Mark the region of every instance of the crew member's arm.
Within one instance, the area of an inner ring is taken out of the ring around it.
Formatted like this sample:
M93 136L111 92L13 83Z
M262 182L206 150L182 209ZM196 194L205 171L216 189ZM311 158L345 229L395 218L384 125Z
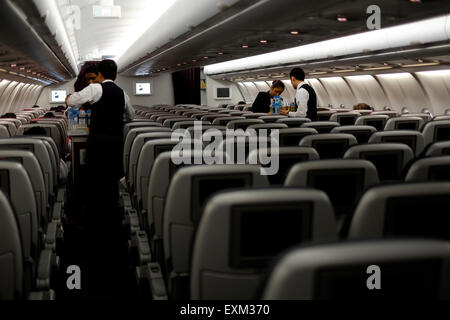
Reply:
M72 94L67 96L66 100L66 104L69 106L76 107L81 107L83 104L88 103L93 104L99 101L102 95L102 88L100 84L92 84L81 90L83 91L76 92Z
M297 104L298 107L296 112L291 112L285 114L287 114L291 117L306 117L308 108L309 95L308 91L304 89L299 89L301 90L297 90L296 96L296 100Z
M124 120L128 122L129 121L133 120L135 115L135 111L132 105L131 104L129 96L124 92L125 100L125 109Z

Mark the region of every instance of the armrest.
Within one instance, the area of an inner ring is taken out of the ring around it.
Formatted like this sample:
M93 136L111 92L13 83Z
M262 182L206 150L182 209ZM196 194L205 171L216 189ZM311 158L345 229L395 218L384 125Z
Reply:
M47 229L45 239L45 247L46 249L50 249L54 251L56 250L56 245L58 226L56 222L50 222L47 227Z
M62 217L62 203L60 202L55 202L54 207L53 205L52 217L52 221L58 223L56 224L61 225Z
M144 282L148 283L153 300L168 300L167 291L165 283L162 274L160 266L158 263L148 263L147 265L141 266L136 269L139 282Z
M65 202L66 192L66 188L64 187L60 187L59 189L58 187L56 202L64 203Z
M51 289L47 291L42 291L30 292L28 298L28 300L35 301L37 300L42 301L51 301L55 300L55 294L54 290L51 290Z
M53 252L49 249L45 249L41 251L38 263L37 270L36 282L36 286L39 290L44 289L48 289L50 286L51 271L53 263Z
M136 247L138 257L138 261L139 265L144 265L152 260L152 256L151 251L149 244L147 235L145 231L138 231L133 238L133 242Z

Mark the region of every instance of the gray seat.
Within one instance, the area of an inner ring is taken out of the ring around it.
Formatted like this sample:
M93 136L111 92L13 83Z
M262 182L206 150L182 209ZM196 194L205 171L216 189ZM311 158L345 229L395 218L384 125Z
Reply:
M251 112L253 113L247 113L243 115L244 118L249 119L258 119L263 116L267 116L269 114L265 113L255 113Z
M215 118L212 122L213 125L217 125L226 126L229 122L237 120L245 120L245 118L243 117L236 117L227 116L223 117Z
M205 165L183 168L179 169L173 178L169 187L163 218L164 252L165 262L168 278L168 285L169 293L176 298L185 296L188 292L188 288L184 288L190 271L190 260L196 228L201 219L204 207L207 203L210 196L217 192L230 189L264 187L269 187L268 179L262 175L260 166L244 165ZM178 292L182 293L178 297Z
M324 160L300 163L292 167L287 177L284 185L288 187L309 187L324 191L328 196L334 208L335 215L339 223L337 232L344 238L347 234L353 211L357 201L364 190L379 183L378 174L374 165L370 162L365 160L351 159L338 159L336 160Z
M15 136L16 134L17 128L14 122L5 121L2 119L0 119L0 125L5 126L8 130L9 136Z
M383 240L329 244L294 250L280 259L270 275L265 287L263 295L263 300L325 300L344 299L349 301L367 299L386 299L398 301L399 297L403 299L450 299L450 289L448 285L449 270L448 265L450 261L450 246L448 242L424 240ZM377 266L381 272L381 290L370 290L365 282L375 284L370 278ZM376 266L370 270L369 266Z
M249 127L246 132L241 135L236 135L232 137L225 136L221 142L220 142L215 150L227 154L227 158L230 164L246 164L248 157L252 151L259 149L271 148L275 148L279 147L278 140L275 135L271 136L257 135L254 130L252 132ZM208 140L213 137L208 137L208 133L204 133L203 138L204 140ZM214 137L217 135L213 134L212 136ZM206 147L204 151L207 151Z
M28 125L23 125L17 129L17 136L19 136L28 135L27 131L34 127L39 127L43 128L46 132L46 137L51 137L54 141L58 148L58 153L64 155L65 153L65 149L60 132L56 125L48 124L26 124Z
M276 123L278 120L288 118L287 116L277 115L264 115L266 116L262 116L258 118L262 120L266 123Z
M10 134L8 128L5 126L0 125L0 138L9 138L10 136Z
M425 124L422 130L423 135L425 140L425 147L434 142L445 141L450 140L450 120L440 120L438 121L431 121Z
M407 113L409 114L403 114L399 116L404 117L419 117L423 119L425 123L431 120L432 118L430 114L426 113L415 113L411 114Z
M167 111L159 111L161 112L156 112L151 114L150 119L149 117L150 121L160 124L158 125L161 126L162 126L161 123L156 122L159 117L164 116L170 115L174 115L174 114Z
M398 117L390 118L387 122L384 129L385 131L392 130L413 130L420 131L422 127L425 122L424 122L423 118L419 117L408 117L404 116L406 117Z
M205 115L199 120L205 121L209 121L213 123L215 119L218 119L226 117L226 116L222 114L219 114L215 113L217 114Z
M384 111L375 111L370 114L373 115L386 115L390 118L393 118L398 117L399 113L396 111L390 111L386 110Z
M127 135L125 140L124 141L124 150L123 159L124 173L126 173L127 175L129 160L129 153L130 155L132 145L135 139L139 134L148 133L168 132L172 132L173 131L169 128L159 127L138 127L140 128L135 128L130 130Z
M168 120L182 119L180 118L182 118L186 120L190 118L189 117L184 115L182 116L171 114L167 115L162 115L158 117L157 118L157 122L162 124Z
M312 128L289 128L285 129L280 129L278 133L278 135L279 143L280 147L288 147L299 146L300 141L305 137L310 135L314 135L318 134L317 130L316 130Z
M421 238L450 239L450 216L448 210L450 203L450 182L428 182L426 183L406 183L376 187L367 191L360 200L353 217L349 234L349 239L366 239L387 237L414 238Z
M288 129L287 128L289 127L285 124L279 123L266 123L262 124L256 124L248 126L248 129L253 129L257 131L258 132L265 129L266 130L270 133L274 130Z
M140 122L131 122L124 125L123 134L124 132L124 140L127 136L129 131L135 128L144 127L159 127L163 126L159 123L151 121L144 121Z
M261 160L271 155L271 149L264 149L260 148L257 150L253 150L249 155L247 163L252 164L257 164L268 170L267 173L272 173L268 171L279 168L277 169L275 174L268 174L268 178L271 185L283 185L290 170L295 164L302 162L315 160L319 160L319 155L315 149L306 147L280 147L277 153L278 163L277 168L270 169L274 165L273 163L263 164Z
M415 156L419 156L423 152L424 148L424 138L421 132L417 131L401 130L396 130L394 131L387 131L377 132L372 135L369 140L369 143L403 143L409 146L414 152Z
M136 183L136 204L139 212L142 208L142 200L147 194L149 180L151 175L154 162L157 157L162 153L168 151L170 151L180 142L169 139L159 139L155 140L151 140L145 143L142 148L137 162L136 175L135 179Z
M0 273L0 300L12 300L23 297L23 260L21 238L15 215L13 210L8 200L2 191L0 191L0 267L1 272Z
M226 131L226 127L225 126L213 125L202 125L201 130L202 136L206 132L211 129L220 130L218 131L224 132ZM196 129L200 132L199 128L192 127L188 127L186 130L186 134L191 135L189 136L194 137L195 131Z
M331 116L336 112L334 111L318 111L317 114L318 121L330 121Z
M355 111L352 111L348 112L338 112L331 115L330 120L331 121L340 123L340 125L344 126L355 125L355 123L358 117L360 117L360 113Z
M402 171L406 166L414 157L414 152L410 147L404 144L396 143L382 143L380 144L369 144L350 147L344 155L344 158L349 159L362 159L370 161L374 164L378 172L380 181L397 180L402 180Z
M362 125L351 125L349 126L345 126L337 127L332 129L331 133L343 133L352 134L357 140L358 144L363 144L368 142L370 137L373 133L377 132L376 128L372 126Z
M155 133L144 133L137 136L134 140L131 149L130 153L127 173L126 175L130 192L134 194L135 188L135 181L137 165L140 153L142 148L145 143L152 140L163 139L170 139L172 135L172 132L157 132Z
M318 152L321 159L332 159L341 158L346 150L351 146L357 144L357 140L353 135L349 134L343 134L331 133L329 134L320 134L307 136L302 139L299 146L306 147L310 147L314 148Z
M206 126L211 125L211 122L207 121L193 120L190 120L186 121L176 122L173 126L173 130L182 129L186 129L190 127L193 127L198 126L201 124L202 126Z
M233 111L229 113L231 117L232 116L242 116L248 112L240 111Z
M1 190L9 200L16 218L18 225L22 247L24 282L27 292L36 287L48 289L50 285L50 269L44 268L45 262L52 263L52 249L44 250L45 243L41 243L39 231L40 229L40 224L34 190L28 174L22 165L16 162L0 161L0 174ZM38 262L42 260L43 266L38 266L42 263Z
M67 142L66 144L67 138L67 132L68 128L65 119L51 118L38 119L40 120L33 121L33 125L35 123L47 130L46 128L50 125L47 136L49 136L53 138L58 147L60 154L64 154L67 152L69 152ZM50 126L57 126L57 131L56 131ZM19 132L15 133L18 134Z
M311 122L312 121L308 118L282 118L284 119L279 119L275 122L278 123L283 123L287 125L288 125L289 128L300 128L300 127L302 124Z
M439 156L433 157L420 159L414 162L409 169L404 181L418 182L435 181L450 181L450 156Z
M439 142L431 143L426 150L425 155L426 156L428 157L433 156L450 155L450 141L441 141Z
M435 121L446 120L450 120L450 115L439 115L437 116L436 116L431 120Z
M241 129L245 131L249 126L257 124L264 124L264 121L260 119L248 119L244 120L238 120L232 121L227 124L227 129L232 129L234 130Z
M184 121L188 121L191 120L187 117L173 117L168 119L163 122L163 127L172 128L175 123Z
M390 116L386 115L382 115L380 114L376 115L370 114L372 115L368 115L362 116L360 117L356 120L355 125L365 125L374 127L377 131L383 131Z
M192 258L191 300L258 300L258 292L265 277L264 269L274 262L277 256L293 246L321 242L332 242L336 240L335 221L332 208L326 195L322 191L303 189L268 189L261 190L226 192L212 198L208 203L197 231Z
M53 170L50 155L44 142L40 140L32 138L19 138L5 139L0 139L0 150L22 150L31 151L35 155L39 162L41 169L43 173L45 183L51 204L55 196L53 191L55 190L54 185Z
M301 126L301 128L313 128L317 130L319 134L328 133L330 133L335 127L339 127L341 125L340 124L336 122L326 121L315 121L307 123L306 123Z

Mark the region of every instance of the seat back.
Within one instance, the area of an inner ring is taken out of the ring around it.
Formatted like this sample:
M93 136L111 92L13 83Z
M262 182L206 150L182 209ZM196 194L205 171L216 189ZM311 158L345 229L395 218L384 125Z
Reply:
M252 125L249 126L248 129L253 129L257 131L258 132L263 129L267 130L270 134L273 130L277 130L286 129L289 127L286 124L278 123L273 122L273 123L256 124Z
M31 123L36 123L45 128L48 126L56 126L57 130L56 131L51 127L50 133L50 137L52 137L57 145L60 154L64 154L69 151L66 143L67 139L67 132L68 128L67 125L63 119L39 119L34 121Z
M421 132L417 131L403 130L397 130L395 131L389 131L377 132L372 135L369 140L369 143L403 143L409 146L414 152L415 156L419 156L423 152L424 148L424 138Z
M331 121L340 123L340 125L345 126L355 125L355 123L357 119L360 115L360 113L353 111L349 111L351 112L338 112L331 115L330 120Z
M392 130L413 130L417 131L421 130L422 127L425 122L424 122L423 118L419 117L397 117L393 118L390 118L387 122L384 129L385 131Z
M385 110L383 111L375 111L370 114L373 115L386 115L390 118L393 118L398 117L399 113L396 111L391 111Z
M425 154L427 157L432 156L450 155L450 141L439 141L441 142L437 142L429 144L426 150Z
M209 199L214 193L230 189L264 187L270 186L266 176L261 175L260 167L255 165L199 165L179 169L172 179L167 195L163 219L164 253L167 274L172 274L168 290L173 293L176 286L174 278L190 273L190 259L195 232L203 214L203 210Z
M245 120L245 118L243 117L238 117L224 116L226 117L221 117L215 118L212 122L213 125L219 125L226 126L229 122L237 120Z
M196 236L192 258L191 299L218 300L218 299L247 300L259 299L258 292L265 275L264 270L284 251L294 246L307 243L336 241L335 222L332 208L326 195L322 191L303 189L267 189L261 190L226 192L214 197L208 202Z
M11 136L15 136L16 134L17 128L15 124L15 123L7 121L3 121L3 119L0 119L0 125L5 126L7 129L10 137Z
M317 113L317 117L318 121L329 121L331 117L335 112L336 111L318 111Z
M223 118L226 117L226 116L222 114L219 114L215 113L217 114L205 115L200 118L201 121L209 121L213 123L214 120L219 118Z
M264 124L264 121L260 119L247 119L245 120L237 120L229 122L226 127L228 128L226 129L238 130L236 129L241 129L245 131L249 126L257 124Z
M332 129L331 133L343 133L352 134L357 140L358 144L363 144L368 142L372 134L377 131L374 126L360 125L351 125L349 126L345 126L337 127Z
M313 135L317 135L318 133L316 129L310 128L288 128L286 129L280 129L279 132L279 143L280 147L290 147L299 146L300 141L305 137L308 136Z
M53 124L26 124L18 128L17 132L17 136L29 135L27 133L31 128L35 127L39 127L43 128L46 132L45 136L50 137L53 139L58 148L58 153L63 155L65 154L65 150L64 146L65 140L63 142L63 138L57 126Z
M173 117L168 119L163 122L163 127L172 128L175 123L184 121L188 121L191 119L187 117Z
M414 152L410 147L404 144L396 143L382 143L380 144L375 144L359 145L350 147L344 155L344 159L362 159L370 161L374 164L377 169L380 181L397 180L402 180L402 171L406 166L414 157Z
M353 135L349 134L338 134L335 133L331 134L324 134L312 135L304 137L301 141L299 145L303 147L310 147L314 148L318 152L321 159L326 159L341 158L346 150L351 146L357 144L357 140Z
M319 160L319 155L315 149L306 147L281 147L278 151L278 169L275 174L267 176L271 185L283 185L288 174L291 168L298 163L315 160ZM254 150L250 153L247 162L251 164L256 164L260 165L264 168L269 168L273 163L266 164L262 164L264 157L271 156L271 149L261 149Z
M9 138L10 136L10 134L8 128L6 126L0 125L0 138Z
M211 122L207 121L193 120L190 120L186 121L176 122L173 126L173 130L182 129L186 129L190 127L193 127L198 126L201 124L202 126L206 126L211 125Z
M334 208L336 219L339 221L338 230L343 236L347 233L352 214L357 201L366 188L370 187L379 183L378 174L374 165L370 162L365 160L347 159L338 159L336 160L324 160L308 162L304 162L293 166L286 179L285 186L290 187L309 187L324 191L328 196Z
M408 299L450 299L450 289L448 285L450 257L450 247L448 243L440 241L420 240L384 240L382 241L370 241L329 244L293 250L279 261L270 276L264 289L263 300L332 300L337 299L354 300L371 299L378 300L383 299L396 300L400 297ZM374 270L381 271L381 290L369 290L365 281ZM368 268L375 265L379 268Z
M278 123L282 123L286 124L289 128L300 128L300 127L302 124L311 122L312 121L308 118L282 118L284 119L279 119L275 122Z
M169 139L157 139L148 141L143 145L137 162L136 177L136 194L137 206L140 211L142 208L142 200L147 194L149 179L151 175L154 162L157 157L164 152L170 151L180 142Z
M450 156L439 156L437 157L433 157L420 159L414 162L409 169L404 181L420 182L433 181L450 181Z
M415 113L411 114L409 113L407 114L403 114L399 116L402 117L419 117L423 119L425 123L431 120L432 118L430 114L426 113Z
M34 154L30 151L12 150L0 150L0 161L16 162L22 165L28 174L34 191L37 209L38 217L41 226L45 226L48 218L47 215L46 210L48 202L48 192L45 183L43 174L38 161Z
M258 119L263 116L267 116L269 114L265 113L255 113L251 112L253 113L247 113L242 115L244 118L249 119Z
M266 116L262 116L258 118L262 120L266 123L276 123L278 120L287 118L287 116L275 115L264 115Z
M450 217L448 210L450 203L450 182L428 182L424 183L406 183L376 187L369 190L362 197L355 211L349 234L349 239L365 239L386 237L421 238L450 239Z
M333 128L341 126L340 125L340 124L336 122L326 121L314 121L312 122L303 124L301 127L304 128L313 128L317 130L319 134L328 133L330 133Z
M130 154L132 145L136 137L141 134L146 133L170 132L172 132L173 131L169 128L161 127L137 127L139 128L134 128L129 131L124 142L124 151L123 158L124 172L127 176L128 170L129 160L129 156Z
M126 175L129 183L130 191L134 192L136 172L138 159L143 146L147 142L152 140L163 139L170 139L172 135L172 132L158 132L154 133L143 133L137 136L134 140L131 149L129 158L128 169Z
M378 131L383 131L390 116L386 115L375 115L371 115L361 116L356 120L355 125L365 125L374 127Z
M425 147L434 142L445 141L450 140L450 120L440 120L438 121L431 121L425 124L422 131L425 141Z
M13 300L19 298L23 295L23 260L21 238L15 215L13 210L7 198L1 190L0 192L0 270L3 270L0 273L0 300Z
M125 140L127 136L129 131L135 128L142 127L161 127L162 125L162 124L155 122L149 121L151 122L145 121L141 121L143 122L130 122L124 125L123 134L124 134L124 138Z
M52 197L54 194L54 183L52 163L46 146L42 140L31 138L26 138L16 137L18 138L6 139L0 139L0 150L23 150L32 152L35 156L39 162L44 178L45 183L49 197Z

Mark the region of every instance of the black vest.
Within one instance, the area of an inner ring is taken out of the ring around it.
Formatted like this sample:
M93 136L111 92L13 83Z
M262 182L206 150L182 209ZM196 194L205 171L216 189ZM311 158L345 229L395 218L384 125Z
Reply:
M112 82L106 82L101 84L103 92L101 99L99 101L92 105L90 127L90 135L101 135L122 136L124 124L123 119L125 108L125 99L123 90L114 83Z
M307 105L307 113L306 117L310 119L312 121L317 121L317 97L315 92L313 88L307 84L305 83L304 83L301 88L306 90L309 94L309 99ZM297 101L295 101L296 107L298 107L297 105Z

